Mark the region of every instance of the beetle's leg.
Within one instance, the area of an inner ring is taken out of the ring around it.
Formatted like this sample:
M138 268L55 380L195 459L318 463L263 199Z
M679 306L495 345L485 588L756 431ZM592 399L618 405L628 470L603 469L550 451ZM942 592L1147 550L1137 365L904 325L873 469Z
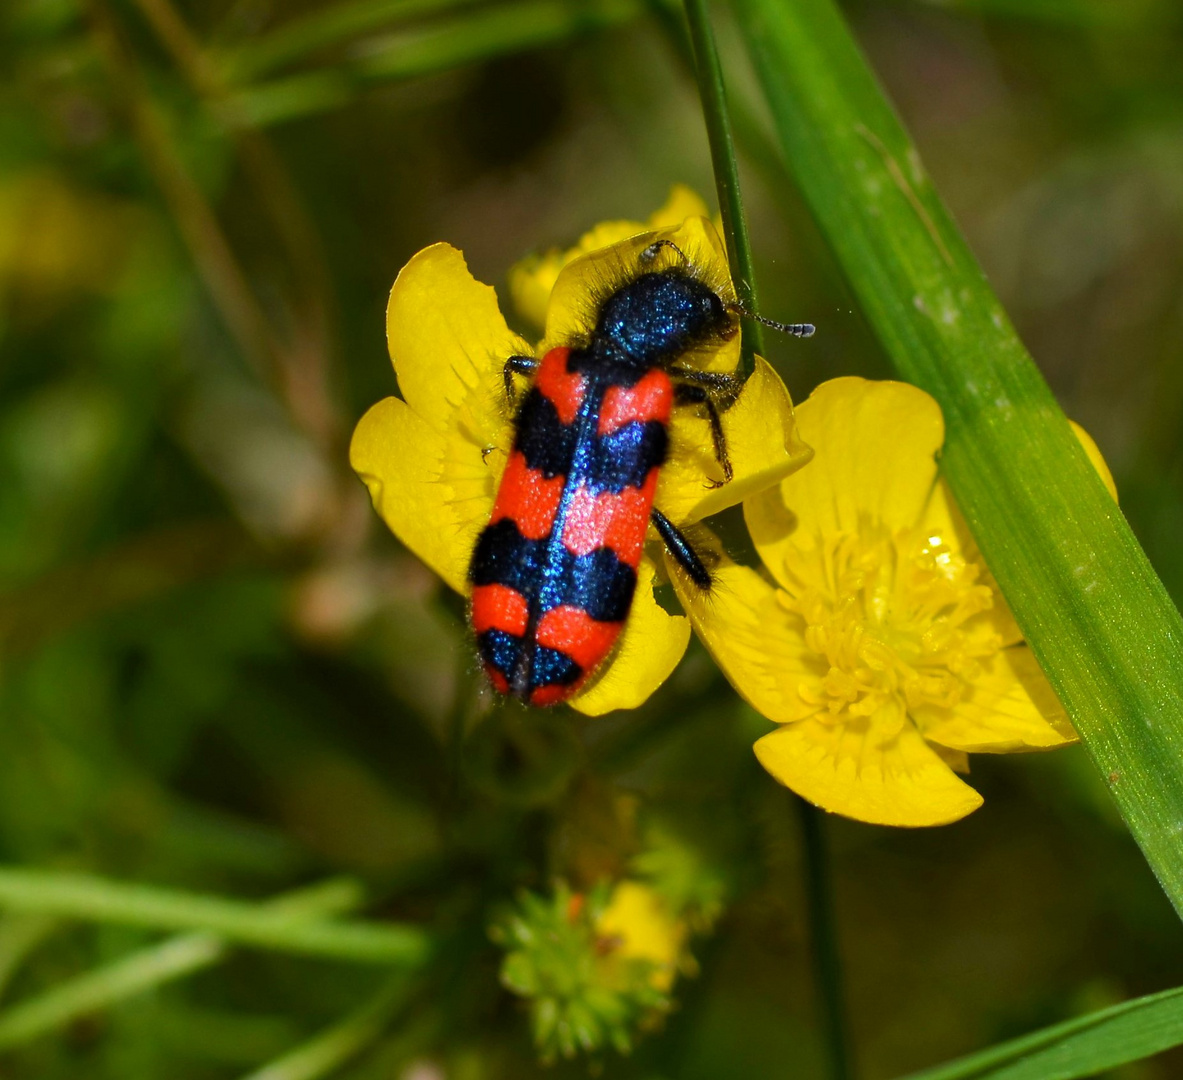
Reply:
M694 583L704 590L709 590L712 585L712 577L703 560L683 533L655 507L651 511L651 519L670 554Z
M671 379L678 383L687 383L702 387L722 402L724 411L734 403L745 385L745 378L739 374L728 372L706 371L674 365L665 368Z
M513 380L513 374L531 375L536 371L539 362L535 357L523 355L513 355L506 360L503 369L503 377L507 401L511 404L515 403L516 395Z
M711 392L706 386L690 382L680 382L675 387L675 402L679 404L693 404L702 405L705 409L710 427L715 457L723 471L723 481L710 481L707 486L711 488L719 488L733 479L733 469L727 449L726 440L718 410Z
M684 265L689 266L690 262L688 257L673 241L666 239L660 239L647 247L640 253L642 261L649 262L656 258L660 251L665 248L672 249L678 256Z

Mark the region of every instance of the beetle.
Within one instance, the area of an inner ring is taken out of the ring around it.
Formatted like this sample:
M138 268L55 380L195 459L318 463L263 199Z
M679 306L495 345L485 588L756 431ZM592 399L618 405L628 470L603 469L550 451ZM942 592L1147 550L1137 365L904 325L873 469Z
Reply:
M532 382L515 411L513 444L487 526L477 539L468 574L472 585L471 618L482 662L495 689L534 706L554 705L572 696L606 657L622 630L636 588L637 570L650 523L691 581L706 591L712 586L709 568L682 532L653 505L658 478L669 449L668 425L674 406L691 405L704 409L723 479L708 484L717 487L733 478L719 409L733 402L743 383L737 375L695 369L685 363L688 352L730 340L739 330L740 306L726 303L671 240L658 240L641 251L637 265L600 299L594 310L594 329L583 339L552 347L542 358L511 356L504 365L505 395L514 401L514 375L530 375ZM771 324L801 337L813 333L812 326ZM660 255L671 248L676 261L659 267Z

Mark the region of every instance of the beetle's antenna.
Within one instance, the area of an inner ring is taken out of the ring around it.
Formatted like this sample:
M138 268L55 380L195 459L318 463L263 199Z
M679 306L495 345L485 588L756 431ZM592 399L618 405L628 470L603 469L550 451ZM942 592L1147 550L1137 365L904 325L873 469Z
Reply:
M775 321L755 314L744 309L738 302L729 306L730 310L745 318L751 319L761 324L798 338L807 338L812 336L816 329L813 324L805 323L787 324Z

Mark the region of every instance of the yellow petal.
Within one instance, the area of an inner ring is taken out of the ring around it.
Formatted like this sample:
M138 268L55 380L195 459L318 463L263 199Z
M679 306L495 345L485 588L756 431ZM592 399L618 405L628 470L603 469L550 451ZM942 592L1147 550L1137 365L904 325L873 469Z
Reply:
M1022 633L982 557L970 530L945 479L940 476L932 490L922 518L925 536L938 538L960 554L968 561L978 562L983 568L982 582L991 586L995 595L995 606L987 616L1005 647L1022 642ZM1085 430L1073 421L1069 421L1071 428L1115 501L1117 493L1113 477L1096 444Z
M714 583L709 593L690 582L667 553L666 566L682 606L689 616L696 632L737 692L760 713L777 722L795 721L814 714L819 706L806 703L797 691L802 682L825 676L825 669L806 648L799 617L791 615L777 600L777 590L756 571L722 558L712 571Z
M613 245L645 231L651 227L637 221L619 220L600 223L583 235L575 246L567 250L553 248L540 255L528 256L513 266L509 276L510 290L515 309L537 327L545 327L549 300L555 283L562 269L577 257Z
M1073 431L1105 485L1114 500L1118 502L1118 495L1114 479L1108 466L1095 442L1085 429L1075 422L1070 420L1069 423Z
M457 553L445 539L445 530L441 528L444 516L438 483L439 463L444 454L444 436L415 415L403 401L392 397L378 402L367 411L355 428L350 445L350 463L368 488L374 507L394 534L413 552L454 588L459 588L465 572L457 565Z
M683 184L674 184L671 188L666 203L649 217L648 228L659 229L679 225L689 217L709 217L709 210L705 202L693 189Z
M613 246L581 256L564 267L553 288L547 313L545 348L585 341L593 331L600 302L623 283L646 269L666 267L680 261L676 252L668 249L659 252L652 263L642 263L641 254L658 240L669 240L688 259L697 277L717 293L726 304L735 304L736 297L727 268L725 249L713 226L705 218L690 218L677 226L641 233ZM733 370L739 360L740 336L737 332L728 342L710 346L687 355L686 363L708 370Z
M675 523L694 522L732 506L751 495L777 483L809 461L813 452L799 437L790 396L777 372L760 357L756 357L756 368L733 405L720 416L734 473L732 481L712 490L707 481L722 479L722 472L716 460L708 421L689 407L678 409L671 425L671 457L661 474L655 502Z
M512 267L509 276L511 294L515 309L538 328L545 326L547 307L554 284L563 267L579 256L607 247L644 231L678 226L689 217L707 217L709 212L703 200L686 185L674 184L665 204L650 216L647 224L629 220L617 220L601 222L580 237L576 245L568 249L553 248L540 255L527 256Z
M1021 644L1001 651L984 664L982 675L973 682L971 692L952 709L921 708L913 711L914 717L926 739L946 747L972 752L1010 752L1058 747L1075 742L1076 737L1055 694L1028 648Z
M745 519L754 542L770 572L782 580L784 559L788 545L813 546L821 535L858 532L868 525L882 524L892 531L917 525L930 493L936 473L934 455L943 442L944 425L938 404L925 392L904 383L870 381L848 376L823 383L796 411L798 435L816 453L809 466L791 475L778 486L745 501Z
M387 310L387 339L403 398L415 413L438 430L452 432L477 448L506 443L510 413L503 389L502 372L506 359L513 355L533 355L533 348L507 328L493 289L476 281L468 272L462 253L447 244L436 244L417 253L400 272L391 292Z
M968 754L963 751L950 749L935 743L929 742L930 746L934 751L953 771L962 775L968 775L970 771L970 763Z
M829 811L870 823L897 826L933 826L959 820L982 804L979 794L959 779L909 722L888 740L876 735L874 718L835 723L813 718L782 726L754 744L758 759L771 775L809 801Z
M1012 613L987 566L944 478L939 477L934 485L922 518L924 535L931 540L945 544L969 562L977 563L981 569L980 583L990 586L994 601L993 607L975 618L988 621L1004 648L1022 642L1023 636Z
M351 465L366 484L376 510L399 539L458 592L467 592L467 570L476 537L490 515L497 480L504 465L504 455L490 455L486 464L478 451L472 461L463 453L464 446L425 422L400 399L387 398L370 408L355 428L350 448Z
M653 592L656 567L646 553L639 564L637 588L626 624L615 650L604 665L569 703L575 708L588 715L601 715L613 710L639 707L671 674L685 652L690 636L690 623L685 617L667 614L656 601Z
M596 936L609 945L607 955L621 959L646 961L656 966L649 981L659 990L668 990L672 985L687 933L686 924L674 917L660 896L650 887L636 882L622 881L614 888L607 906L595 924Z
M511 267L508 277L511 300L515 311L532 325L541 329L545 326L547 306L554 283L563 267L570 259L572 253L556 248L552 248L543 253L530 255L520 260Z

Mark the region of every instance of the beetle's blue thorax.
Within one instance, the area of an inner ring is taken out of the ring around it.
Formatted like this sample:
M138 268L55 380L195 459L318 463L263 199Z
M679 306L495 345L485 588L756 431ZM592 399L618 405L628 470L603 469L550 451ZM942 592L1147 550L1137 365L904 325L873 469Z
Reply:
M652 366L716 337L728 337L733 330L733 320L720 298L712 289L684 272L664 270L644 274L620 288L602 304L594 338L623 352L633 364Z

